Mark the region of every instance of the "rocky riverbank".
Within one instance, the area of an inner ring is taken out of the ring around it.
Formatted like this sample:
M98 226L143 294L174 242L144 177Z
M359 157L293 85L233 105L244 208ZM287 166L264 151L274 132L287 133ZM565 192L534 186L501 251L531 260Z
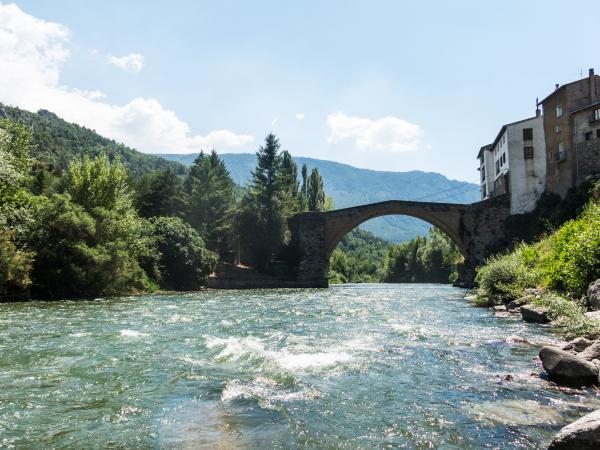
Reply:
M577 319L583 325L575 327L571 324L569 331L571 335L575 333L575 337L558 346L544 345L539 352L540 360L549 380L559 385L578 388L587 386L600 387L600 333L596 330L600 330L600 279L589 285L586 298L581 302L589 310ZM504 302L476 293L465 297L477 306L490 306L497 318L519 318L524 321L561 329L566 328L566 318L553 311L552 302L547 300L549 294L542 289L526 289L524 296L508 302ZM571 450L600 449L600 409L584 416L563 428L555 437L549 448L553 450Z

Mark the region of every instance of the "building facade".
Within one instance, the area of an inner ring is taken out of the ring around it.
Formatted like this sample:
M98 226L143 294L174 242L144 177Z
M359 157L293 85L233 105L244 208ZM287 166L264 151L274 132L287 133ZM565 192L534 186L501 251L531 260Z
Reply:
M544 113L544 129L546 145L546 186L548 191L564 196L569 188L584 180L588 176L600 173L600 76L594 74L594 70L590 69L588 77L562 86L556 85L556 90L541 102Z
M545 189L546 181L546 146L545 142L543 118L539 114L530 118L502 126L497 136L492 144L482 147L479 151L481 198L485 199L504 194L509 194L511 202L511 214L519 214L529 212L534 209L538 199Z

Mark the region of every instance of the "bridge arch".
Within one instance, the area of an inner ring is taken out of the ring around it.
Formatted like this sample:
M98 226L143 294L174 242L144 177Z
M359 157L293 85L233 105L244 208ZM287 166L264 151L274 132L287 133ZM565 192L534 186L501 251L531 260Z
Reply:
M293 266L296 281L305 286L327 287L329 259L333 251L341 239L354 228L369 219L389 215L402 215L411 216L425 221L437 227L450 237L457 245L465 260L463 271L459 276L464 284L472 284L475 273L475 267L483 262L490 253L509 245L504 235L504 221L510 214L510 201L508 196L500 196L493 199L468 205L464 204L436 203L394 200L358 206L325 212L302 213L290 218L289 223L292 236L292 243L296 256Z

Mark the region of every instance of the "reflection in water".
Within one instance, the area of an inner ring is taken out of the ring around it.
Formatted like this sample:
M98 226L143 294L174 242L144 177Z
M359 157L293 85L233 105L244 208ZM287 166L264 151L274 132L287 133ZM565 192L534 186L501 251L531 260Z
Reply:
M0 306L0 447L119 448L369 448L385 446L467 448L544 448L557 429L600 404L590 391L572 391L567 395L538 378L541 366L534 359L540 345L555 339L543 329L517 321L493 318L487 309L472 308L462 300L463 290L437 285L351 285L322 290L236 291L72 302L9 304Z

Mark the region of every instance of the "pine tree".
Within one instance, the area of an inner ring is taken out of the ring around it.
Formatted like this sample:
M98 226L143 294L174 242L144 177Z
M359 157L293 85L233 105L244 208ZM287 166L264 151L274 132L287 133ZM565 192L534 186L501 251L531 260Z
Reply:
M165 170L150 172L142 176L137 184L137 192L135 204L141 216L145 217L174 216L180 214L183 208L182 199L182 183L180 177L168 166Z
M282 201L285 215L290 216L300 211L300 201L298 177L298 173L297 166L289 152L284 150L281 154L281 177Z
M233 212L235 205L235 185L225 165L214 150L208 155L200 153L189 172L184 185L184 189L187 195L186 204L186 219L200 234L204 238L209 249L215 251L227 250L231 245L232 235Z
M306 211L308 207L308 173L306 164L303 164L301 171L302 181L301 191L300 195L301 199L301 211Z

